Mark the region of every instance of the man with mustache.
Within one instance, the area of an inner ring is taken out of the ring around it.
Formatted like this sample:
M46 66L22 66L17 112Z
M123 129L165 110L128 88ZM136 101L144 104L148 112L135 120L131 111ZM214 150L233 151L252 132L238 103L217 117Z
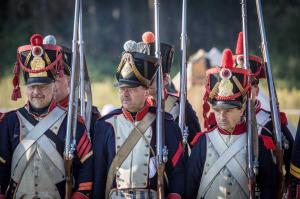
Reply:
M17 61L14 70L15 75L13 80L14 88L12 99L16 100L21 97L19 85L19 74L22 69L26 86L26 94L28 101L25 106L14 111L7 113L3 120L0 130L0 199L24 199L28 198L53 199L60 199L65 198L65 194L66 174L63 157L65 140L67 127L67 110L57 105L53 98L54 83L55 77L59 72L63 70L62 61L62 49L60 46L51 44L43 44L41 35L36 34L31 37L29 45L22 46L18 48ZM75 135L76 145L74 149L73 169L71 175L73 179L73 188L72 199L85 199L90 197L92 186L92 179L93 153L90 141L87 136L86 128L82 122L78 120L77 125L77 130Z
M157 186L156 149L156 108L151 106L147 100L149 96L149 86L157 70L158 60L154 57L143 53L145 49L145 45L137 43L133 41L129 41L124 44L124 52L120 63L117 68L116 77L118 81L115 86L119 87L120 99L122 104L122 108L115 110L97 121L95 125L94 145L95 161L95 173L93 194L94 198L117 199L125 198L140 199L153 199L157 198ZM171 115L165 113L164 122L164 128L165 144L168 150L168 160L165 167L165 173L168 180L168 184L165 183L165 188L166 198L171 199L180 199L183 192L183 179L184 181L181 135L178 125L175 124Z
M207 72L206 92L204 98L204 115L206 115L210 108L208 101L211 105L216 119L216 126L206 132L199 133L194 140L194 146L187 164L186 171L186 198L193 199L208 198L249 198L247 167L247 138L245 118L246 98L250 88L250 83L247 79L249 71L242 68L233 67L233 60L231 51L227 48L223 54L223 58L221 67L210 68ZM259 137L259 164L255 187L251 187L260 198L276 198L276 166L272 158L272 151L275 147L271 137Z
M54 83L54 100L58 102L60 106L61 106L67 109L69 104L70 85L70 81L71 77L70 78L71 73L72 57L72 53L70 49L66 47L62 47L63 57L62 55L62 60L64 68L62 72L64 74L62 75L57 75L57 76ZM89 133L91 137L91 141L94 133L94 128L93 128L96 121L101 116L99 111L97 107L93 106L92 107L91 118L90 127L90 131ZM49 35L44 38L43 43L44 44L52 44L56 45L56 40L54 36L50 35Z

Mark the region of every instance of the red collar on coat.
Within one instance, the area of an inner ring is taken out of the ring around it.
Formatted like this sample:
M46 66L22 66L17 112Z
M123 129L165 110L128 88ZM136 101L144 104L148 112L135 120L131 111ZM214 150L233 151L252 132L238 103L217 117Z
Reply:
M246 132L246 123L244 122L239 123L241 124L237 124L233 132L229 132L225 130L218 127L218 129L221 134L230 135L238 135L242 134Z
M66 96L66 97L59 102L59 105L63 107L63 108L67 108L69 104L69 95Z
M136 113L135 120L133 118L130 112L126 110L123 107L122 110L123 114L125 117L127 119L132 122L138 121L142 120L147 113L148 113L149 109L149 107L152 105L148 103L150 102L146 102L148 101L146 99L145 105L140 111Z

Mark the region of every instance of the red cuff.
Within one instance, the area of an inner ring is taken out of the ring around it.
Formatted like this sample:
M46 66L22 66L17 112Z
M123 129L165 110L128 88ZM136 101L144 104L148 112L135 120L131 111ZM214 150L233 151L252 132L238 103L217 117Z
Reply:
M87 199L89 198L85 195L79 192L75 192L75 194L74 192L71 198L72 199Z
M182 198L179 194L175 193L170 193L167 197L167 199L181 199Z
M5 195L1 195L0 193L0 199L6 199Z

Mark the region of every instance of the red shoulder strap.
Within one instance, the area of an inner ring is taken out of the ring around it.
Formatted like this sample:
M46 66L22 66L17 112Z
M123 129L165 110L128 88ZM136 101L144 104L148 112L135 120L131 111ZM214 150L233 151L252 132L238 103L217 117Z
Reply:
M288 124L288 120L285 113L284 112L280 112L280 118L281 124L287 126Z
M266 149L275 150L276 146L272 138L273 137L263 135L259 135L259 136L262 140Z
M200 138L200 137L206 133L207 132L198 132L190 143L193 147L194 146Z

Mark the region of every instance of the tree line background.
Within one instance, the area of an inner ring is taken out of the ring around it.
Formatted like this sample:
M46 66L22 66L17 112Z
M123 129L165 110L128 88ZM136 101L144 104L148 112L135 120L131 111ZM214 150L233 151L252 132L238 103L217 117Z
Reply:
M83 0L83 31L86 51L91 76L94 81L99 81L112 77L119 61L122 50L123 43L130 39L141 42L141 35L146 31L154 31L154 7L153 0ZM28 44L30 36L35 33L39 33L45 36L49 34L55 35L59 44L71 47L72 38L75 0L0 0L0 76L11 75L16 56L16 50L18 46ZM299 68L300 58L300 0L262 0L263 10L272 67L276 80L281 80L287 88L300 87L300 72ZM240 0L188 0L187 28L188 36L188 56L201 48L207 51L216 46L221 50L229 46L234 52L238 32L242 30ZM175 67L173 74L179 70L180 49L181 13L182 0L160 0L160 25L161 41L173 44L176 48ZM260 55L260 37L255 4L255 0L248 0L248 31L250 52Z

